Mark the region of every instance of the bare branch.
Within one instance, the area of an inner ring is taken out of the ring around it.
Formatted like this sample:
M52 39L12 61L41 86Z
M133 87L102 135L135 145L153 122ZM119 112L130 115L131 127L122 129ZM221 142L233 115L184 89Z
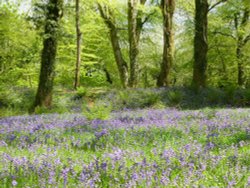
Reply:
M209 7L208 12L209 12L217 6L221 4L222 3L226 2L228 0L222 0L218 1L218 2L214 4Z

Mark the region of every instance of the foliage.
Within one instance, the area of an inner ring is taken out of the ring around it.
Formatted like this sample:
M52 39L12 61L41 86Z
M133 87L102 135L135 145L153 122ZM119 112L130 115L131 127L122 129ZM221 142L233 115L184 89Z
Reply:
M170 106L175 105L173 106L178 105L182 102L183 98L183 95L181 91L175 90L171 90L167 92L167 96L169 103Z
M40 41L36 34L37 34L32 25L32 23L28 22L23 14L18 14L18 9L17 5L0 5L0 44L2 47L0 50L0 87L7 87L11 85L22 87L28 87L32 88L37 82L37 72L38 68L36 63L37 63L39 56L40 45Z
M93 119L104 120L109 119L112 108L112 106L111 104L101 103L87 103L89 104L84 104L83 109L83 113L87 120L95 120Z
M85 96L86 96L87 92L87 89L83 87L78 87L77 90L76 94L76 98L81 98Z
M112 92L107 96L108 100L112 102L115 109L126 109L126 108L130 109L145 108L155 106L153 105L160 101L160 96L159 92L156 91L158 90L142 89L130 89L126 90L120 90L113 92Z
M35 94L35 91L31 89L27 88L15 87L10 87L8 88L3 88L3 91L0 92L0 108L3 107L17 109L22 111L26 111L30 106L32 104L32 100L30 99L34 98Z

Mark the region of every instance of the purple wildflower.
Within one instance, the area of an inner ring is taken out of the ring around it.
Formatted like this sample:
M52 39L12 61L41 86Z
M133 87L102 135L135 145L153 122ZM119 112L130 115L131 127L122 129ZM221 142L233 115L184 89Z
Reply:
M103 136L108 134L108 130L106 129L104 129L100 132L96 132L95 135L97 139L98 139Z
M13 186L16 186L18 184L16 180L13 180L12 183Z

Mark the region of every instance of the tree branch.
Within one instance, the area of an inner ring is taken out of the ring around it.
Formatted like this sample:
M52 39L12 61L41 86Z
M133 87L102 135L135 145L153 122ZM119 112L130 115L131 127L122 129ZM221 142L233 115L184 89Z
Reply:
M142 26L149 20L151 16L153 16L156 12L156 10L154 10L154 11L147 15L143 21L142 22Z
M250 39L250 34L247 36L246 37L243 41L244 46Z
M228 0L222 0L218 1L218 2L214 4L209 7L208 12L209 12L217 6L222 3L226 2Z
M237 38L231 34L226 33L219 31L213 31L212 33L216 35L217 34L224 36L230 37L234 39L235 41Z
M102 5L98 3L97 6L98 4L98 8L101 16L105 22L106 24L109 28L109 29L113 27L115 27L115 25L112 21L112 13L109 8L110 7L102 7ZM104 10L105 9L107 10Z

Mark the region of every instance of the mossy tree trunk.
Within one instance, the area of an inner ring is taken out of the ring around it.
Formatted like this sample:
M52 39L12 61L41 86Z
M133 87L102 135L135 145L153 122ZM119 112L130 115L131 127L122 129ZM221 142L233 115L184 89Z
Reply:
M193 79L192 83L195 88L198 89L206 86L206 77L207 61L208 43L207 38L208 20L208 16L209 6L207 0L195 0L195 27L194 48L194 54L193 75Z
M160 74L158 77L157 82L157 86L161 87L165 86L169 86L169 75L173 62L174 42L173 23L173 16L175 8L175 0L162 0L161 3L161 7L163 19L163 56L161 65Z
M137 7L140 5L145 5L146 1L147 0L128 0L128 15L127 13L128 19L128 28L129 48L129 54L130 66L129 83L129 87L136 87L138 80L138 66L139 68L138 62L139 46L139 42L141 33L144 23L148 20L147 16L143 21L142 11Z
M63 0L49 0L49 1L46 8L46 18L44 34L43 48L41 58L41 64L39 82L35 100L32 111L34 111L37 106L40 106L48 108L51 107L52 103L53 83L55 75L55 65L57 49L57 35L59 27L59 21L62 16L62 12Z

